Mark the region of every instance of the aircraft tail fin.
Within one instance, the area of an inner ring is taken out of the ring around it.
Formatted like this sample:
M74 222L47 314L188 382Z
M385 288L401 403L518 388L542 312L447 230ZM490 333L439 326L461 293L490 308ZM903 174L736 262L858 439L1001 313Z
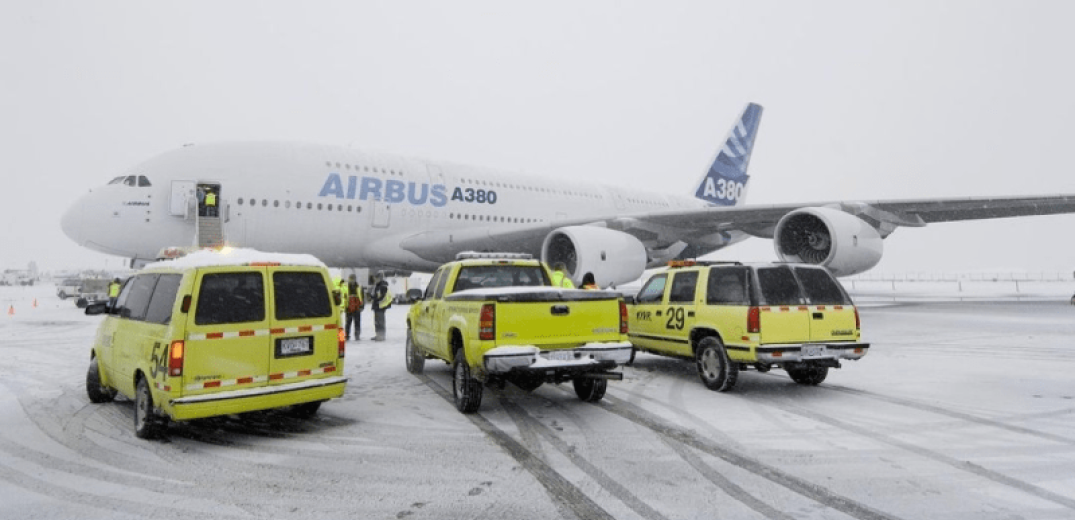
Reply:
M762 113L763 107L754 103L749 103L732 129L712 164L703 177L695 191L694 196L711 204L721 206L736 206L744 200L749 179L747 171Z

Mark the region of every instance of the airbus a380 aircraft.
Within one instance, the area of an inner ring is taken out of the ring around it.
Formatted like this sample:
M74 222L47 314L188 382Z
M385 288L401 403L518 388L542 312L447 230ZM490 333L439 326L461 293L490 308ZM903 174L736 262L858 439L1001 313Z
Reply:
M550 263L564 261L576 282L587 272L593 272L602 287L637 280L647 266L655 267L675 258L697 257L754 236L773 239L780 260L821 264L842 277L875 267L882 255L882 240L898 227L919 227L935 222L1075 212L1075 195L1028 197L833 202L758 206L742 205L748 182L747 170L763 107L749 103L691 196L664 195L572 180L559 180L341 148L289 143L235 143L187 146L148 160L77 200L61 219L65 234L85 247L138 261L156 259L163 248L219 242L270 251L310 253L334 267L368 267L429 272L465 250L530 252ZM198 191L212 189L219 201L219 217L200 216Z

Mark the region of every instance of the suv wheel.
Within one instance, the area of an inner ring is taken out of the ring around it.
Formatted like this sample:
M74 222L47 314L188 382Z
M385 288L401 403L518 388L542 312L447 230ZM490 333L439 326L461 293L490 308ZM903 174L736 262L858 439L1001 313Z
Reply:
M483 387L481 382L471 377L471 372L463 351L459 348L453 357L453 392L455 404L458 410L465 414L474 413L479 409L482 397Z
M793 381L799 384L814 386L819 384L826 379L828 372L828 367L807 366L799 368L787 368L786 370Z
M573 385L577 395L583 402L597 402L603 398L607 389L607 379L597 379L582 377L578 377L573 380Z
M699 376L707 388L717 391L728 391L736 385L739 369L738 364L730 361L722 343L718 338L711 336L702 339L699 343L696 353L696 360Z
M424 369L425 357L420 352L412 339L412 331L408 328L406 339L406 366L409 373L416 374L422 374Z
M113 401L117 391L101 384L98 360L95 356L91 361L86 377L86 388L89 399L93 403L104 403Z
M135 415L134 419L136 436L143 439L151 439L159 435L163 425L161 420L156 414L154 410L152 398L148 383L145 377L140 377L137 384L135 403Z

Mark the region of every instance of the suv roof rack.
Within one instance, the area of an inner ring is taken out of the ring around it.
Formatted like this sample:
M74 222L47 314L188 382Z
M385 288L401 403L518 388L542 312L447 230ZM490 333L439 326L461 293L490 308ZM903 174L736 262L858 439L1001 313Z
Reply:
M698 266L729 265L743 265L742 262L736 261L713 261L689 259L687 260L674 260L668 262L668 268L676 268Z
M533 255L526 253L491 252L486 252L467 251L461 252L456 255L456 260L477 259L504 259L527 260L533 259Z

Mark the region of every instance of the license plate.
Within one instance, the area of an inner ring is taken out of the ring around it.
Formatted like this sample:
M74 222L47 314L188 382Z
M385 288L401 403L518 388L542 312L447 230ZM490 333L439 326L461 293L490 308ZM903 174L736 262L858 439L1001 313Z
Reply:
M575 359L575 355L574 351L550 351L548 357L550 360L563 361L569 361Z
M298 337L296 338L282 338L277 340L277 355L280 357L294 356L308 354L312 352L312 337Z
M804 359L825 357L827 355L827 351L826 346L822 345L804 345L802 348L802 356Z

